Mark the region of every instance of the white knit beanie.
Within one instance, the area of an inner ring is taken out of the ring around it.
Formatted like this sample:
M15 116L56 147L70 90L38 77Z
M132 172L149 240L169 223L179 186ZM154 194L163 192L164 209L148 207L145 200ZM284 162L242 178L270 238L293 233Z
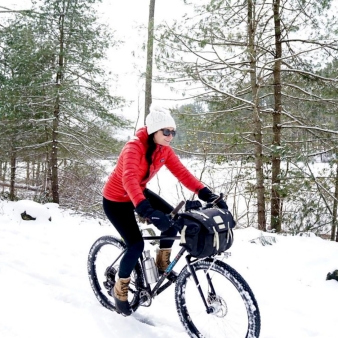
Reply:
M148 135L149 135L161 129L166 128L172 128L176 129L176 125L174 120L173 118L168 111L164 108L156 106L151 106L150 109L150 113L147 115L146 120L146 124Z

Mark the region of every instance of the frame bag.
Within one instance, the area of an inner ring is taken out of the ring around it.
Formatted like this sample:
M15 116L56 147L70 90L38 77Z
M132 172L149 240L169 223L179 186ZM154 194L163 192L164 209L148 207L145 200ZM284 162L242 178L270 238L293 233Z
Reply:
M181 240L180 245L186 248L191 255L197 258L203 258L219 254L227 250L232 246L233 240L233 229L236 224L231 213L227 209L209 208L211 209L197 210L193 210L180 214L177 221L177 225L181 234Z

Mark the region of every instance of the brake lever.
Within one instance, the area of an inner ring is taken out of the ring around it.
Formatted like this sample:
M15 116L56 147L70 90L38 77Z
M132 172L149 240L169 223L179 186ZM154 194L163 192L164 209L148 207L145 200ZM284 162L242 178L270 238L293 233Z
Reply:
M169 215L173 220L174 218L178 212L183 206L186 203L183 201L181 201L172 211Z
M216 206L219 201L223 200L224 195L225 194L221 193L220 194L215 200L210 203L212 206L212 207Z

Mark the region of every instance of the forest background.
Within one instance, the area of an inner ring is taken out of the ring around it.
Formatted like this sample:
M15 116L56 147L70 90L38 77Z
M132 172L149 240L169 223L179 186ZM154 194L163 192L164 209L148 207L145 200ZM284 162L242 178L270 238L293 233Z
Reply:
M338 242L337 225L338 181L337 48L338 25L333 1L302 0L242 1L221 0L183 1L175 13L175 20L158 21L149 19L149 24L134 30L139 40L131 54L137 60L144 60L144 69L140 70L138 82L130 85L132 91L139 86L145 90L149 65L145 59L151 41L154 47L151 56L153 88L166 88L172 95L157 101L169 108L177 121L179 132L173 146L182 159L196 163L196 175L216 192L224 192L240 227L254 226L261 230L293 233L312 232ZM125 140L121 140L120 134L132 135L137 125L141 124L147 112L142 89L132 104L120 91L118 74L122 61L112 62L112 51L124 48L117 29L114 33L99 14L100 0L51 0L32 2L32 6L23 10L0 5L0 177L1 198L13 200L29 197L39 202L53 202L102 218L101 190L108 173L112 169ZM192 198L178 183L176 187L177 198ZM221 182L213 181L215 171L221 171L224 178ZM155 5L155 0L144 1L147 10ZM128 108L134 110L136 118L130 119ZM153 34L147 40L147 34L153 29ZM159 0L155 6L165 6Z

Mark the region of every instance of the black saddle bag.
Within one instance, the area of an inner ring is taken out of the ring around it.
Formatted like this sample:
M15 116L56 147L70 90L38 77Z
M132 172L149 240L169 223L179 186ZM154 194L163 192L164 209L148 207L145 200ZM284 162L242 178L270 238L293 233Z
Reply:
M219 254L227 250L232 246L233 240L233 229L236 224L231 213L228 210L215 208L209 208L211 209L197 210L193 210L180 214L176 223L181 235L181 240L180 245L186 248L191 255L197 258L203 258Z

